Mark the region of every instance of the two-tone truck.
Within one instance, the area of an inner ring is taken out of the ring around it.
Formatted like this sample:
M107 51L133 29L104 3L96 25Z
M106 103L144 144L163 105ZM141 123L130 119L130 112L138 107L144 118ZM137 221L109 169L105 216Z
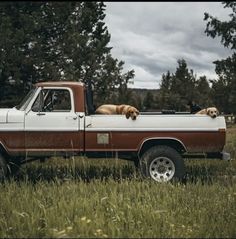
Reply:
M165 114L161 112L151 113L141 112L136 120L127 119L122 115L99 115L88 111L88 103L85 84L76 82L42 82L36 84L18 106L8 109L0 109L0 178L7 176L15 167L32 160L55 155L63 155L71 153L94 158L103 157L117 157L123 159L132 160L141 171L142 175L159 182L182 178L185 173L184 158L196 157L213 158L229 158L229 154L223 152L226 136L226 124L223 116L219 116L214 119L205 115L183 114L179 113Z

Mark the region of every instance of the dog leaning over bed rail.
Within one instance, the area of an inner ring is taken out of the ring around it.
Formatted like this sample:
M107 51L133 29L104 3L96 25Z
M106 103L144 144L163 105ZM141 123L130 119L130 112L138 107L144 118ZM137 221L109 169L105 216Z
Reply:
M203 109L201 110L196 113L197 114L203 114L208 115L212 118L216 118L219 114L219 112L217 108L213 107L209 107L205 109Z
M119 105L109 104L105 104L98 107L95 112L97 114L108 114L106 115L118 114L125 115L128 120L131 117L132 120L136 120L136 119L139 114L139 110L134 107L130 105L124 105L126 104Z

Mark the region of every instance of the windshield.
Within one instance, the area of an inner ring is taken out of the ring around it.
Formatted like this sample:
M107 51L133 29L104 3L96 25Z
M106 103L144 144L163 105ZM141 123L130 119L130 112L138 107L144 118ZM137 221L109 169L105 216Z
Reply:
M16 106L17 111L18 110L20 110L24 111L33 97L37 89L38 88L34 86L28 93L21 102L20 104Z

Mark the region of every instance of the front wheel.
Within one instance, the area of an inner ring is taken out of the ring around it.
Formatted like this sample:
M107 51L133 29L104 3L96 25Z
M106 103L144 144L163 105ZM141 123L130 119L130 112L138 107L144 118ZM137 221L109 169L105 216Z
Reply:
M143 176L147 178L150 178L158 182L165 182L170 181L173 179L182 179L185 173L185 167L184 162L180 154L174 149L168 146L161 145L159 146L155 146L146 151L141 157L140 162L140 169Z

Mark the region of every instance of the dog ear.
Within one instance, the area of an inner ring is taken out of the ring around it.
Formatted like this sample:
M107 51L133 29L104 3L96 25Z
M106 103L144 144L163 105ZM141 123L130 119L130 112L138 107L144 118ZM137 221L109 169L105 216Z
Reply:
M210 115L210 109L208 107L206 110L206 114L209 115Z
M218 109L216 109L217 115L219 115L220 114Z
M126 110L125 115L127 119L129 119L131 115L130 114L130 108L129 106Z
M120 105L118 107L117 113L120 114L124 114L124 110L125 106L124 104Z
M131 118L130 117L130 112L131 111L127 110L126 114L125 114L127 119Z

